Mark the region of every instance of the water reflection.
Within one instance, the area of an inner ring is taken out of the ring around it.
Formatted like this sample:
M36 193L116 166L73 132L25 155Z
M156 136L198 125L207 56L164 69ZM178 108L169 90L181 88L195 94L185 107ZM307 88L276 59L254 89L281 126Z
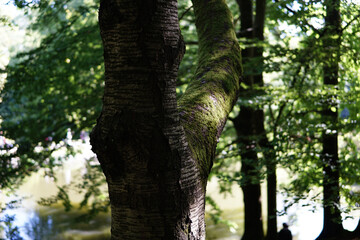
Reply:
M29 217L29 221L25 224L24 229L25 234L32 239L47 239L52 236L56 236L59 232L55 229L54 228L53 223L52 216L43 216L34 212Z
M56 205L49 207L40 206L36 203L42 198L47 198L56 195L58 190L56 183L50 178L44 174L44 169L26 178L23 185L17 191L18 195L25 198L21 203L19 208L9 209L4 212L0 212L0 219L7 215L15 217L13 225L18 227L21 237L25 240L103 240L110 239L110 215L102 212L93 219L87 219L83 217L87 212L86 209L79 210L76 206L83 198L73 190L69 192L70 201L75 207L66 212L63 205ZM61 168L54 169L58 182L58 186L67 185L72 181L80 183L85 167L85 158L90 158L93 154L90 149L90 144L79 144L79 146L75 146L77 150L81 150L82 154L76 155L68 159ZM5 203L14 200L14 196L8 197L0 192L0 203ZM0 229L0 239L5 237L5 231Z
M86 211L73 209L66 213L63 206L43 207L39 207L35 202L42 197L48 197L57 193L57 187L51 179L44 177L44 173L40 171L26 179L25 183L20 188L18 193L22 196L32 196L21 203L21 208L8 210L0 214L0 218L7 214L11 216L15 215L14 225L19 227L21 237L25 240L97 240L95 239L103 240L110 239L110 218L109 214L102 213L91 220L85 221L81 217ZM218 193L218 180L215 178L208 183L207 192L219 205L223 212L222 217L232 223L232 227L222 224L214 225L211 221L209 217L206 217L207 223L207 240L236 240L240 239L243 233L244 214L243 207L243 196L240 188L237 186L232 187L232 194L229 194L225 197ZM294 236L294 240L308 240L315 239L321 231L322 227L322 210L320 204L315 210L312 206L304 207L299 204L288 209L288 214L278 217L279 231L283 222L289 223L292 232ZM67 184L71 181L77 180L76 176L82 176L82 172L84 168L84 154L78 158L77 156L71 158L64 164L64 168L56 170L58 180L60 185ZM344 227L349 230L354 230L358 221L359 213L354 212L355 219L347 219L344 223ZM278 182L287 182L288 175L280 172ZM79 202L83 199L74 193L70 196L72 202ZM278 210L283 208L283 198L278 194ZM264 197L263 202L263 219L266 220L266 200ZM0 203L8 202L12 200L2 196L0 192ZM83 147L82 152L91 152L90 147ZM262 196L266 196L266 186L262 186ZM4 238L4 232L0 233L0 238ZM264 220L264 229L267 223Z
M8 210L5 214L15 215L14 225L19 227L21 237L25 240L87 240L103 240L110 239L110 218L109 214L102 213L91 220L87 220L82 217L87 211L74 209L66 213L63 206L43 207L35 206L30 207L29 199L25 201L24 205L29 207ZM218 194L217 199L224 211L222 217L231 222L233 226L232 228L224 224L214 225L210 218L206 216L207 224L207 240L236 240L240 239L243 233L243 214L242 199L235 190L235 195L225 197L227 199L222 201L223 196ZM322 228L322 210L320 206L315 210L311 207L302 207L300 205L291 207L287 215L278 217L278 224L280 225L284 222L288 222L291 230L294 236L293 240L307 240L316 239ZM352 230L356 227L357 222L357 218L353 219L347 219L344 223L345 228ZM5 236L0 234L0 238ZM264 227L266 226L266 222L264 222Z
M60 240L103 240L110 239L110 216L104 213L100 214L90 221L83 217L86 211L74 210L68 212L64 211L62 206L55 206L53 207L41 207L35 210L31 211L24 209L18 209L15 212L11 211L6 214L16 213L15 216L15 220L14 224L19 228L21 237L25 240L45 240L49 239Z

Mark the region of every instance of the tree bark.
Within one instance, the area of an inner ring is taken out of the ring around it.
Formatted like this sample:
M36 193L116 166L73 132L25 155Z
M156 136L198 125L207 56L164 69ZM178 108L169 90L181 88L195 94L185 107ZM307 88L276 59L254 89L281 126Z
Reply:
M323 178L323 199L324 217L323 230L317 239L323 239L332 238L335 236L341 236L344 231L342 224L340 206L340 186L339 182L340 174L340 164L338 154L338 133L337 129L338 117L338 109L336 101L336 95L332 94L326 99L324 110L322 114L327 129L322 133L322 157L324 177ZM340 0L325 0L325 6L326 10L325 25L323 40L323 44L326 58L324 60L323 75L324 73L324 85L334 90L338 83L338 66L340 59L341 29L340 4Z
M260 165L256 149L262 142L262 138L266 137L265 129L263 124L264 118L263 110L256 107L242 105L239 114L233 121L238 137L239 141L243 147L241 154L242 163L241 174L243 179L241 186L244 196L245 222L245 231L242 240L259 240L264 238L262 216L260 174ZM265 16L265 8L266 0L256 0L256 14L254 19L253 12L253 7L254 1L250 0L237 0L239 7L241 24L240 29L241 37L245 37L248 42L252 43L257 40L265 40L263 35ZM243 91L250 95L256 95L257 91L254 88L263 86L262 69L262 59L263 48L247 47L243 53L244 60L250 62L254 62L254 58L260 58L259 65L250 70L250 74L245 72L244 77L244 81L251 89Z
M277 186L276 165L276 161L273 146L269 143L264 125L265 118L263 109L258 109L255 114L257 119L258 123L257 123L258 135L260 139L259 143L262 148L266 149L264 154L266 167L267 185L267 228L266 239L270 240L277 239ZM266 0L256 0L256 16L254 24L255 38L260 41L264 41L264 30L266 10ZM257 47L254 51L254 57L261 59L258 61L260 70L254 77L254 84L255 84L263 88L264 84L263 76L262 74L264 65L263 58L263 47Z
M184 45L178 25L177 2L172 0L135 1L131 0L101 0L99 12L99 22L104 48L105 72L105 87L102 112L91 135L91 143L100 163L107 180L111 207L111 239L205 239L205 224L204 220L206 180L214 158L217 139L220 135L228 115L237 97L241 72L240 48L237 42L231 20L231 16L224 1L216 0L205 3L193 0L199 39L199 65L195 77L178 103L176 99L176 80L178 67L184 52Z
M253 124L257 121L255 118L255 110L250 107L241 106L241 110L238 116L233 121L238 137L239 141L243 147L241 150L241 173L242 179L241 186L243 193L244 209L245 213L244 230L244 234L241 239L244 240L260 240L264 238L262 216L261 193L259 166L259 161L257 154L256 147L257 143L255 139L258 135L254 132L255 128Z

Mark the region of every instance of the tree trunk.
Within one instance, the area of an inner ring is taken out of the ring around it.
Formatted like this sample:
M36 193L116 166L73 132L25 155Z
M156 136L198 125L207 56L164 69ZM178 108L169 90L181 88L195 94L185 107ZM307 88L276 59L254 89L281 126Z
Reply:
M259 160L257 156L256 146L257 144L254 137L257 137L254 131L255 129L254 123L256 122L255 117L255 110L250 107L241 106L241 110L238 116L233 121L238 137L239 141L243 147L241 149L241 174L242 178L241 187L243 192L245 216L244 227L244 234L241 239L244 240L259 240L264 238L262 218L261 193L259 165Z
M243 181L241 185L244 196L245 222L245 231L242 240L259 240L264 238L262 216L260 176L260 165L256 148L261 143L261 139L266 136L263 123L264 119L263 110L252 106L248 106L242 105L238 116L233 120L239 141L243 147L241 154L242 163L241 172ZM264 40L263 32L265 16L265 1L261 0L256 0L256 15L254 20L253 11L253 0L237 0L239 6L241 21L241 25L240 29L241 37L245 37L250 43L256 40ZM251 74L245 72L244 81L250 88L246 93L250 95L256 94L256 90L253 89L257 86L263 86L262 71L262 65L256 67L261 70L254 73L253 69L250 70ZM250 62L254 62L254 58L259 58L262 63L262 48L247 47L243 53L244 60Z
M325 239L342 235L344 231L341 220L341 212L339 208L340 204L340 188L339 184L340 170L340 164L338 154L338 132L337 134L338 110L336 100L336 95L330 93L330 96L326 99L323 114L324 122L327 127L322 136L322 144L323 148L322 152L323 170L324 174L323 181L323 199L324 217L323 230L317 239ZM334 89L338 83L338 66L340 58L341 29L340 4L340 0L326 0L325 3L326 10L325 25L323 40L323 44L326 58L324 60L323 75L324 73L324 85Z
M263 109L258 109L255 114L257 121L257 127L258 135L260 139L259 143L261 148L265 149L265 154L264 154L266 166L267 186L267 230L266 239L270 240L277 239L277 195L276 197L277 189L276 164L276 158L273 147L269 142L267 138L265 129L264 124L265 119ZM256 0L256 16L254 24L255 38L260 41L264 41L264 29L266 9L266 0ZM264 62L263 61L263 47L257 47L254 51L254 57L260 59L258 62L260 71L254 76L254 84L262 87L264 86L263 75L262 76Z
M99 21L104 48L105 72L105 87L102 112L91 135L91 143L100 163L107 180L111 207L111 239L205 239L204 201L207 178L215 153L216 143L237 96L241 71L240 49L235 36L230 13L224 1L218 0L205 3L198 0L193 0L199 39L199 64L196 75L183 96L177 104L176 95L176 81L178 66L184 53L184 46L178 25L177 2L172 0L162 1L103 0L100 4Z
M267 213L268 217L267 218L267 230L266 239L268 240L277 239L277 205L277 195L276 197L277 190L277 186L276 165L275 156L272 152L270 155L271 156L266 159L267 160L266 164L267 172L267 208L268 206ZM270 146L270 151L273 151Z

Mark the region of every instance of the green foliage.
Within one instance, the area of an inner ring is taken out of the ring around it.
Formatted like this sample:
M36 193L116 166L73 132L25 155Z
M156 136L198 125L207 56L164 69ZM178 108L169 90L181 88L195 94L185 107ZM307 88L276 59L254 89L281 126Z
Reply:
M297 136L296 139L288 139L294 143L295 148L291 148L292 155L287 154L286 157L292 171L297 174L297 178L292 183L292 188L298 195L309 190L311 186L321 184L321 178L322 176L320 156L321 152L320 140L322 132L331 131L338 131L340 139L346 147L340 147L341 174L343 183L351 176L358 179L358 175L351 171L347 164L351 164L350 156L357 152L356 147L351 149L351 137L343 138L343 136L347 136L349 131L352 132L352 139L356 139L359 129L353 124L359 121L356 110L360 107L352 95L358 95L356 87L349 88L347 81L351 81L354 87L356 85L353 81L358 82L358 71L357 67L354 63L358 57L353 54L353 49L346 48L346 39L350 38L347 33L348 29L343 32L340 67L339 83L339 87L322 86L322 79L325 73L322 70L323 64L327 64L324 58L324 47L318 39L323 38L322 29L316 30L309 22L305 24L312 30L312 32L306 31L302 28L303 36L298 48L298 53L295 57L288 56L292 61L284 71L290 74L295 65L302 66L297 73L298 80L293 84L295 92L292 96L292 112L287 119L288 125L285 132L292 134L288 136ZM335 125L333 122L328 122L323 118L321 113L327 103L339 107L339 123ZM316 17L320 19L318 14L322 13L321 5L314 3L311 5L302 5L299 12L308 19ZM288 153L290 149L288 144L284 149ZM356 183L348 181L346 185ZM358 166L353 165L354 169L358 169ZM353 39L352 45L355 45L355 39ZM354 25L355 29L359 26Z
M179 1L178 6L179 17L179 21L181 32L185 42L186 47L185 54L183 58L179 67L178 73L177 92L178 98L184 93L188 83L194 75L196 69L197 63L197 54L198 48L197 35L195 25L195 19L193 11L193 7L191 1L183 0L185 1Z
M244 61L245 74L265 73L265 86L256 86L248 92L249 86L242 84L243 92L229 118L234 118L240 110L240 105L265 110L265 126L270 145L266 147L254 146L260 158L259 170L260 176L255 181L262 181L266 175L264 167L267 153L274 154L276 163L294 176L292 183L281 187L292 199L287 206L307 197L306 193L315 186L322 186L321 138L323 131L335 131L339 132L342 194L350 207L360 203L359 178L359 159L360 145L359 139L360 103L359 65L360 59L360 14L358 4L351 1L342 1L341 7L343 26L338 87L327 87L322 85L323 66L326 62L323 43L324 33L324 9L322 1L284 0L280 1L268 1L266 25L267 40L263 42L250 42L240 39L242 46L262 46L265 51L264 57ZM103 53L97 22L97 8L99 0L71 0L61 1L38 0L34 1L14 0L14 4L25 11L32 20L30 27L36 34L37 42L33 49L20 53L11 60L5 71L7 75L6 84L1 92L0 121L0 136L6 138L6 143L0 145L0 188L14 188L19 185L22 179L40 168L46 168L46 174L54 176L53 168L61 164L63 159L54 158L53 153L60 149L68 149L67 155L74 153L67 136L71 132L73 138L80 139L82 131L90 132L100 111L104 76ZM109 202L103 187L105 180L98 166L92 158L86 165L87 172L83 177L80 185L60 186L58 195L40 201L46 205L60 202L69 211L72 207L68 194L69 189L79 191L84 197L79 207L89 209L90 216L108 210ZM238 142L232 123L228 122L218 144L217 157L214 163L212 175L220 178L220 192L230 191L233 183L240 184L248 179L240 173L240 152L246 151L246 147ZM195 72L198 61L198 41L191 1L179 1L180 26L186 45L186 53L179 69L177 95L181 96ZM337 124L324 121L322 114L323 106L330 103L338 108L339 120ZM239 30L239 11L235 1L229 0L228 4L233 15L235 27ZM221 212L210 198L206 200L213 206L210 215L215 222L219 222ZM0 24L12 24L9 19L0 18ZM320 195L316 194L310 201L317 201ZM264 59L264 67L260 63Z
M43 206L51 206L60 204L64 207L65 211L71 211L74 207L72 200L68 194L75 193L78 195L82 196L82 200L77 207L81 210L82 209L86 209L86 213L79 216L79 220L89 220L93 218L98 214L102 212L108 212L110 205L109 198L107 192L106 183L105 178L101 170L100 166L95 158L87 159L85 166L85 171L80 178L75 178L71 183L62 186L58 186L58 191L56 195L45 198L41 198L37 203Z
M14 4L23 10L31 20L29 30L34 31L38 39L34 48L17 54L10 62L6 69L7 76L5 86L1 93L2 102L0 108L0 135L6 142L1 148L0 188L16 188L26 176L41 168L45 168L45 173L55 179L54 167L61 165L61 162L74 152L69 141L69 132L74 140L80 138L84 131L89 132L92 128L100 111L104 77L103 52L97 21L97 10L99 1L95 0L37 1L20 1L14 0ZM104 187L105 179L96 159L92 159L86 164L87 173L83 177L80 185L58 186L58 194L49 198L39 200L42 205L50 205L61 203L67 211L73 208L69 195L69 191L76 191L85 196L79 207L88 209L88 213L85 218L93 217L99 212L108 211L109 203L107 193ZM187 51L179 71L179 96L184 91L197 63L197 37L194 25L194 17L190 1L180 1L179 6L179 14L183 34L187 43ZM67 154L58 158L53 157L55 152L66 149Z
M70 186L66 185L61 187L57 185L58 191L57 195L49 198L41 198L41 200L37 202L41 205L46 206L50 206L60 201L64 207L65 209L65 211L70 211L73 207L68 193L69 189L69 187Z
M83 194L84 198L80 204L80 208L88 208L87 214L81 217L91 218L95 216L101 212L108 212L110 205L109 197L108 197L105 178L101 170L100 165L97 164L97 160L91 157L86 163L86 173L82 176L83 182L82 180L80 184L76 185L76 189L78 190L79 194Z
M8 143L1 147L2 165L0 188L15 186L26 176L42 167L51 168L60 163L60 159L54 159L51 154L60 148L70 148L66 141L69 128L74 139L79 138L82 131L90 132L100 111L103 88L104 69L102 56L103 52L97 21L97 13L98 1L89 1L67 0L65 1L14 1L14 3L33 19L30 28L38 34L39 41L38 46L28 51L22 52L12 59L6 69L7 77L5 86L1 93L2 103L0 107L0 114L2 121L0 125L0 135L4 136ZM197 39L192 10L190 1L180 1L179 6L179 15L182 19L180 24L187 43L187 52L179 70L179 87L177 91L180 96L184 91L196 65Z
M5 86L1 93L2 103L0 109L0 113L2 120L0 128L1 134L6 138L15 141L10 145L2 146L2 169L8 169L2 172L0 187L9 187L14 180L23 178L41 167L47 167L51 168L58 163L52 156L53 152L63 147L70 148L66 141L69 128L73 133L73 138L79 138L81 131L90 131L100 111L103 80L103 74L102 47L97 22L97 7L96 2L86 1L39 1L33 2L15 1L17 5L31 11L36 20L31 26L42 37L39 46L26 52L19 53L16 57L12 59L6 69L7 77Z
M8 17L0 16L0 25L5 26L12 27L13 25Z
M270 146L266 147L254 146L260 158L259 180L264 179L266 173L263 168L269 155L273 152L278 167L285 168L292 177L292 181L280 187L290 199L288 206L305 198L311 201L319 201L321 194L315 193L314 197L307 194L311 189L322 186L323 175L321 155L322 151L321 141L323 132L335 131L339 132L339 154L341 165L341 185L342 195L349 202L342 210L346 212L359 202L358 186L359 176L358 154L360 145L358 141L359 131L359 88L358 50L359 46L359 15L350 12L358 12L358 5L349 1L342 1L341 10L343 14L343 34L341 40L341 57L339 65L339 83L337 87L323 86L323 66L329 63L325 56L324 37L324 7L321 1L268 1L266 25L267 41L263 43L250 43L240 39L247 46L261 46L265 49L264 58L264 68L259 70L259 59L247 59L244 64L245 74L254 75L264 70L265 82L265 87L256 87L250 91L249 86L243 86L244 90L239 99L238 105L247 106L257 109L263 109L265 113L265 126ZM232 124L228 122L218 146L217 160L214 165L214 174L221 180L220 192L229 191L232 183L241 184L248 177L240 175L239 153L246 151L246 146L241 146L234 137L234 131L230 131ZM335 112L338 107L338 123L329 122L323 116L322 111L328 104L332 105ZM234 118L239 110L237 107L230 117Z
M224 219L221 215L223 211L220 208L215 201L211 197L207 196L206 197L206 205L209 206L210 206L210 208L207 212L207 214L213 222L215 224L223 224L229 228L231 229L235 229L237 228L237 224L231 221Z

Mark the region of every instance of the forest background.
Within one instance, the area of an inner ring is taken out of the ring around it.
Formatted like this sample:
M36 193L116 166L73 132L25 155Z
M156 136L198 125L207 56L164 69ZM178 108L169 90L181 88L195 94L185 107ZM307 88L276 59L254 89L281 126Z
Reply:
M275 216L304 199L315 206L319 201L324 207L324 228L319 239L331 238L338 234L351 238L359 237L360 226L351 233L344 230L340 222L358 207L359 199L358 185L359 173L359 67L359 1L226 1L233 14L233 19L242 51L244 73L241 93L219 140L216 157L210 178L218 178L221 193L231 191L233 185L241 187L244 193L245 213L244 239L274 239L279 227ZM27 41L20 50L13 51L8 66L2 66L1 117L1 158L0 185L3 194L11 195L26 177L40 169L44 170L45 175L56 181L56 171L66 157L76 153L69 139L84 141L93 127L100 112L104 78L103 51L97 21L98 1L17 1L9 2L22 10L29 24ZM83 199L79 207L89 206L89 218L101 211L108 211L109 202L101 186L105 183L95 158L89 158L82 185L59 186L59 194L49 199L42 199L41 204L49 205L59 201L69 210L73 207L67 194L71 187L82 189ZM198 43L191 1L179 1L179 13L180 25L186 46L186 53L179 68L177 93L180 98L196 68ZM267 220L263 223L260 197L260 187L261 183L267 183ZM216 223L224 221L214 199L207 198L207 202L212 208L208 213ZM286 171L291 178L287 184L279 186L276 182L276 168ZM2 16L1 24L9 31L20 26L20 22ZM276 195L280 191L286 198L284 209L276 209ZM66 151L66 156L57 156L57 151ZM5 201L2 207L7 208Z

